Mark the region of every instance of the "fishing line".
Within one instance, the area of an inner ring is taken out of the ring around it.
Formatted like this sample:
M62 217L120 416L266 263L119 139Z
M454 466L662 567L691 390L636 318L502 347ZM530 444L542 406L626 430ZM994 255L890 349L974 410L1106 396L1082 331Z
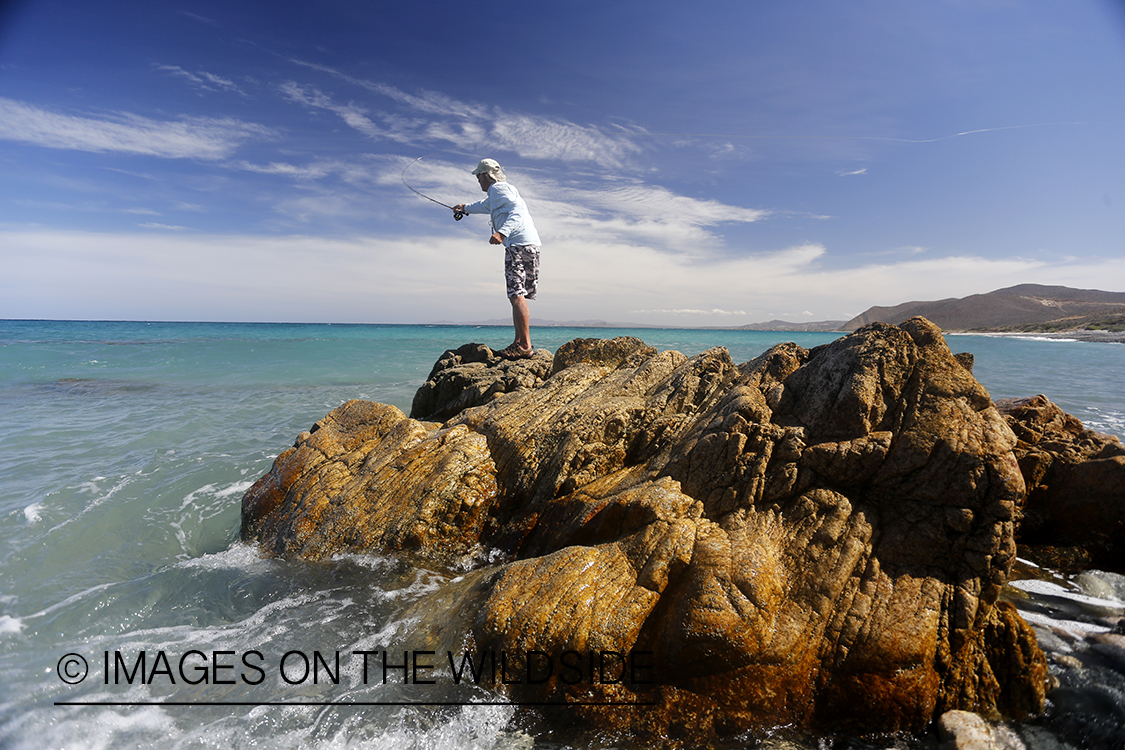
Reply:
M436 154L445 152L439 151L421 156L406 165L402 171L400 176L404 185L410 190L423 198L453 211L453 207L439 201L431 197L424 194L408 184L405 179L405 172L414 164L423 159Z
M423 159L439 154L453 152L453 149L443 149L419 157L408 163L401 172L400 177L404 186L419 196L433 203L453 211L454 219L459 221L467 215L467 214L457 212L453 207L429 196L416 189L406 182L405 177L406 171L412 166ZM484 236L480 232L473 229L467 225L463 225L465 229L478 236Z

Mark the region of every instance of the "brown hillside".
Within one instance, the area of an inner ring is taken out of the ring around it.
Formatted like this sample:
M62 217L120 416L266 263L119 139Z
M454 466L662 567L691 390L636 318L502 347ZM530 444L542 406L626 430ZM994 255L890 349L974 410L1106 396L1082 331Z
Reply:
M844 324L843 330L855 330L871 322L900 323L914 316L924 316L945 330L1019 329L1069 318L1078 320L1090 316L1113 316L1125 314L1125 293L1032 284L1023 284L987 293L933 301L913 301L890 307L875 306Z

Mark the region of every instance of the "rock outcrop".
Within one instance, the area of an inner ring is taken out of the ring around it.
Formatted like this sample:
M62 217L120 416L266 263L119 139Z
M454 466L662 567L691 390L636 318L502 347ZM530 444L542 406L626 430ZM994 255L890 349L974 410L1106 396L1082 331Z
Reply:
M419 419L443 421L469 408L485 404L500 394L538 386L552 371L553 358L549 351L543 349L535 350L531 358L511 360L500 358L484 344L466 344L455 350L446 351L438 360L424 384L416 392L412 406L411 416Z
M1014 452L1027 485L1028 496L1018 535L1021 550L1031 559L1056 569L1075 573L1092 567L1125 573L1125 448L1117 437L1086 429L1078 419L1064 412L1042 394L1031 398L1004 400L997 404L1018 439Z
M898 327L876 323L812 351L785 343L740 366L720 347L692 357L655 350L637 339L575 340L557 350L548 373L545 359L501 365L474 344L445 354L415 400L413 420L391 406L349 401L303 435L243 497L242 536L276 555L314 559L344 551L403 551L441 562L483 561L482 550L500 551L417 611L435 638L507 655L529 678L503 687L517 700L579 703L564 716L644 736L725 735L781 725L864 732L922 729L947 710L969 710L991 718L1029 716L1042 710L1047 666L1030 627L998 596L1015 555L1014 523L1026 490L1014 454L1017 439L980 384L950 352L936 326L918 317ZM593 668L608 655L623 661L610 680ZM552 670L530 680L533 658ZM609 702L640 702L644 707L607 706Z

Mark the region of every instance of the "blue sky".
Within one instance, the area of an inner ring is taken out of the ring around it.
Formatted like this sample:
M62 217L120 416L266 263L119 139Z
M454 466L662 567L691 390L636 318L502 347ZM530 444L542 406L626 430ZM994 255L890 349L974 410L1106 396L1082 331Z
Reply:
M481 197L470 171L480 157L498 158L528 202L545 244L535 318L694 326L850 318L872 305L973 294L1028 281L1125 292L1125 5L1119 0L995 0L911 2L693 2L415 3L17 0L0 8L0 318L215 320L405 323L505 319L501 251L487 244L487 222L477 215L459 223L403 183L449 205Z

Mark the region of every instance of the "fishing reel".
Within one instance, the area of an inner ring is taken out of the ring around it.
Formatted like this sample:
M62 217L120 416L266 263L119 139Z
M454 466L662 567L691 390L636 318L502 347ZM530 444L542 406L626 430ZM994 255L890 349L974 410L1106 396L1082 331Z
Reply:
M453 214L455 220L460 221L466 214L462 211L454 209Z

